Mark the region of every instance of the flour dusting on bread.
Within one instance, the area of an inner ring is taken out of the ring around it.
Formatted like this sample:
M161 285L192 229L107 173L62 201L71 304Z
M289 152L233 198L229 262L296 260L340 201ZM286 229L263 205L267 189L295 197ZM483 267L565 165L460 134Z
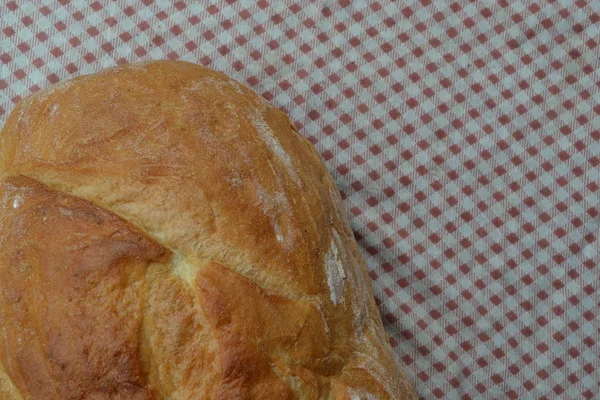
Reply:
M339 236L335 230L333 230L329 249L325 256L325 262L327 278L327 282L329 287L332 302L337 305L344 302L344 284L346 277L341 251L339 249L339 244L340 240Z
M14 197L12 204L13 209L17 209L21 207L23 203L23 198L20 196L18 195Z
M349 388L348 392L351 400L377 400L377 398L372 394L367 392L361 391L360 392L356 389L352 388Z
M289 202L286 196L281 192L270 193L263 187L259 184L256 184L256 191L260 204L265 215L269 217L270 222L275 234L277 241L282 245L284 249L290 251L293 247L295 238L292 230L288 228L290 225L289 221L291 214L291 210ZM289 222L283 225L282 222Z
M251 121L257 132L268 147L278 159L282 162L286 169L286 170L298 186L302 187L302 183L288 153L286 152L269 125L265 120L263 116L260 112L254 112Z

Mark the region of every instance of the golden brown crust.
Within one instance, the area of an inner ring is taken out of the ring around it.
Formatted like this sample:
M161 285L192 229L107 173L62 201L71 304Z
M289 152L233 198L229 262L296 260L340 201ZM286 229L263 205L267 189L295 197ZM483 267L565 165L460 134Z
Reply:
M1 360L13 382L26 398L53 399L111 398L146 399L152 398L138 354L139 346L138 333L141 326L144 276L149 262L166 257L167 251L141 233L131 228L127 222L86 201L53 191L28 178L14 177L3 181L0 187L0 196L2 200L0 248L0 280L3 284L0 299L0 320L3 348Z
M95 341L98 346L123 348L129 364L121 365L114 378L136 383L136 396L179 399L198 398L231 399L410 399L413 393L388 344L369 285L365 267L343 213L337 190L314 148L293 129L287 117L246 88L218 73L184 62L153 62L121 67L67 82L22 101L11 115L0 138L0 175L11 188L18 179L40 191L37 200L53 208L63 197L102 214L111 223L96 224L66 218L56 227L75 243L82 231L98 239L97 253L89 253L99 275L120 280L100 295L113 307L107 315L96 309L97 334L115 329L111 317L134 314L119 328L113 342ZM35 386L22 376L40 369L39 362L48 363L48 353L23 365L18 373L13 369L16 353L10 349L2 354L5 375L0 367L0 392L11 390L28 398L79 398L76 394L62 395L61 374L49 371L44 396L30 394ZM82 366L82 348L54 341L51 348L60 350L68 372ZM74 270L86 267L67 248L48 239L48 254L39 261L72 260ZM14 252L18 246L11 231L18 218L9 212L0 225L2 251ZM48 278L68 291L79 280L50 268ZM41 241L39 223L32 217L23 233ZM131 236L107 239L104 235L114 223ZM60 327L49 324L48 335L75 331L70 322ZM77 390L91 391L97 378L91 371ZM113 251L118 255L120 275L110 275ZM0 271L8 271L12 260L0 255ZM29 329L16 323L12 335L20 335ZM44 349L48 342L36 337L33 348ZM44 183L48 188L25 178L12 178L20 174ZM43 306L55 313L54 309L59 303L52 301ZM20 324L31 324L37 319L27 316ZM27 280L11 276L21 287ZM4 294L7 280L2 277L0 288ZM119 398L120 394L112 394L97 398ZM9 310L8 303L2 303L0 311ZM82 297L83 308L92 304ZM90 342L92 334L78 340ZM22 257L38 254L27 250Z

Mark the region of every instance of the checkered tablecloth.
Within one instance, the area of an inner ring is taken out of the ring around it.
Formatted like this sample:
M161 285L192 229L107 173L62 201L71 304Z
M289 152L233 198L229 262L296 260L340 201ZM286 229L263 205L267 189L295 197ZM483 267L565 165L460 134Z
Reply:
M64 79L123 63L154 59L183 59L209 66L246 84L286 112L320 152L340 188L352 226L366 256L379 306L392 344L424 399L600 399L599 240L600 194L600 0L511 1L390 0L291 1L241 0L188 2L182 1L4 0L0 6L0 117L3 122L22 97Z

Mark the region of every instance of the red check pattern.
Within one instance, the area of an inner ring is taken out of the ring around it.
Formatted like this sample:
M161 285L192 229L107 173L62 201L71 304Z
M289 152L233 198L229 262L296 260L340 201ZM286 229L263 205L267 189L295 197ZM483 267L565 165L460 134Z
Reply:
M600 395L599 245L600 216L600 2L592 0L507 1L383 0L298 1L236 0L199 2L146 0L139 1L9 0L0 5L0 114L2 121L21 98L61 80L113 65L150 59L184 59L224 72L253 88L286 112L320 151L342 192L356 235L365 252L379 305L393 345L423 399L594 399Z

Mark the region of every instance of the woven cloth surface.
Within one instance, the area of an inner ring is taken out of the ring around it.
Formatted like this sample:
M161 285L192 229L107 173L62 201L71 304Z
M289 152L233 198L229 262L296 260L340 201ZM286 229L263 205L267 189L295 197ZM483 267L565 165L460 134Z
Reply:
M339 186L353 228L367 260L374 290L392 344L423 399L591 399L600 397L599 242L600 204L600 0L513 1L391 0L290 1L240 0L188 2L170 1L4 0L0 6L0 123L23 97L59 81L118 64L154 59L182 59L208 66L241 81L287 112L304 135L314 143Z

